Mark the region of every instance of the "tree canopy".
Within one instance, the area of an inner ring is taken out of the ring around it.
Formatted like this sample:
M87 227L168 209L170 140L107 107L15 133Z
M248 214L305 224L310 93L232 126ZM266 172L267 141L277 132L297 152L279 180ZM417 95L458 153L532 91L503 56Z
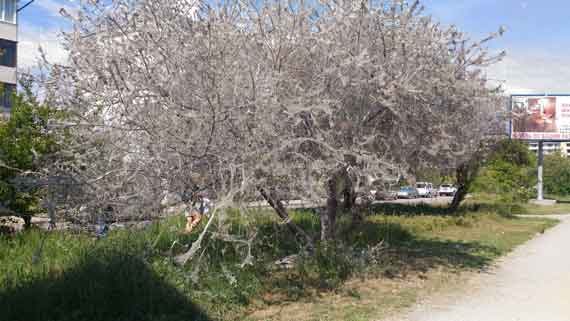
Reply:
M71 60L67 66L52 66L52 76L46 84L50 102L69 111L72 116L63 128L71 128L81 144L76 145L74 174L89 184L93 196L82 204L94 209L111 204L120 211L158 212L165 193L207 188L220 206L241 207L260 192L288 224L292 224L280 203L284 195L320 202L326 198L326 211L321 212L322 240L333 237L336 216L341 206L352 208L355 190L373 180L396 180L416 167L453 168L472 159L487 138L500 128L501 97L487 81L483 69L501 58L504 53L488 54L486 44L503 33L502 29L477 42L453 26L448 28L424 13L420 1L269 1L212 3L207 1L145 1L115 0L110 3L90 2L83 5L65 42Z
M1 215L12 215L29 216L40 210L38 202L43 191L40 185L20 184L25 180L32 177L43 168L47 156L55 152L58 148L57 141L48 129L48 121L57 117L57 112L38 102L29 87L24 87L24 92L13 96L13 106L10 114L0 120L0 203Z

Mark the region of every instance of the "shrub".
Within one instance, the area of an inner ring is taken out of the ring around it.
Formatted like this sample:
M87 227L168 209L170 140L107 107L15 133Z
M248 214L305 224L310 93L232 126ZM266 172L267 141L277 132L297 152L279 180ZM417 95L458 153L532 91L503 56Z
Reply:
M563 157L561 153L553 153L545 156L544 163L544 190L551 194L565 196L570 195L570 158Z
M57 150L58 146L53 136L47 129L47 125L50 119L63 116L58 112L40 104L29 90L25 90L23 94L15 95L10 117L6 119L0 118L0 164L5 165L0 167L0 208L3 207L22 215L29 221L29 216L38 210L38 199L41 189L36 186L22 188L15 183L22 172L27 171L37 172L41 169L43 157L50 155Z
M471 188L471 192L475 192L492 193L498 195L498 202L506 204L513 204L519 202L524 202L533 197L536 180L535 170L536 162L534 155L530 152L527 145L518 141L506 140L500 143L495 153L493 153L485 165L480 171Z

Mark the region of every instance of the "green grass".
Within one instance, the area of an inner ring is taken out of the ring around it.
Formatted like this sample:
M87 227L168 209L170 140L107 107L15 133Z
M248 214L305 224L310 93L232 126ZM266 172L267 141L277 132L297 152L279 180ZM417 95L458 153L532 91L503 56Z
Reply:
M565 196L547 195L544 197L547 199L554 199L559 202L554 205L545 205L547 206L536 205L528 203L504 204L497 195L484 193L475 193L470 199L466 200L465 205L466 207L482 209L484 208L493 209L504 214L529 215L561 215L570 214L570 197Z
M530 204L525 204L513 210L513 214L528 215L565 215L570 214L570 204L566 203L556 203L558 204L545 206Z
M553 199L563 203L567 203L566 202L570 203L570 195L562 195L546 194L545 197L545 199Z
M174 217L139 231L115 231L99 241L89 235L33 230L13 236L0 236L0 308L2 319L15 321L54 320L238 320L249 315L254 319L257 311L310 302L316 302L333 294L344 296L360 304L337 311L326 305L301 310L299 320L326 317L322 320L365 320L369 317L376 317L380 310L405 306L415 300L417 289L401 287L410 276L443 271L483 270L497 257L556 223L550 220L510 218L496 214L488 206L466 207L460 216L452 216L443 208L425 206L388 206L374 208L364 222L355 226L344 216L339 219L339 234L336 243L317 247L315 255L301 256L295 268L286 270L276 268L272 262L287 255L299 253L301 245L271 212L229 213L216 222L213 230L219 234L208 234L199 256L185 267L174 265L172 256L183 252L197 237L198 230L190 235L183 234L184 217ZM319 233L318 217L310 211L298 211L293 214L294 221L316 237ZM249 249L244 242L228 242L222 239L225 234L237 235L241 240L252 240L252 265L242 265ZM356 280L375 280L376 284L367 290L351 285ZM395 288L385 287L386 281Z
M59 232L47 233L36 230L1 240L0 307L3 319L8 320L154 320L208 320L207 316L149 263L145 240L133 234L114 235L108 240L100 242L83 235L73 235Z

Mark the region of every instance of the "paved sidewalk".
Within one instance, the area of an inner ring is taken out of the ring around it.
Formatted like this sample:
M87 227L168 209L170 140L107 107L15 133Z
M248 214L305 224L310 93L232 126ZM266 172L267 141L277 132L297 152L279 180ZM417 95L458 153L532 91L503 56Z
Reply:
M450 293L443 297L435 298L417 305L407 316L393 320L410 321L570 321L570 216L547 216L562 220L560 224L518 248L499 262L497 266L487 273L483 272L465 285L460 293Z

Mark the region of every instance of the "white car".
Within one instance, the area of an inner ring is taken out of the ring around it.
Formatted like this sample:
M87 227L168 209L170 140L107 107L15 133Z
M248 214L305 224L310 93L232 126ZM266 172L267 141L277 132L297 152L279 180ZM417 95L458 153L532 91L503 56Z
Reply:
M418 197L418 192L416 188L409 186L404 186L406 187L401 187L397 194L396 194L398 199L404 198L407 199L412 199Z
M441 196L452 196L457 192L457 188L450 184L443 184L439 186L438 194Z
M416 188L420 197L431 197L435 196L435 193L433 188L433 184L428 182L419 182L416 184Z

